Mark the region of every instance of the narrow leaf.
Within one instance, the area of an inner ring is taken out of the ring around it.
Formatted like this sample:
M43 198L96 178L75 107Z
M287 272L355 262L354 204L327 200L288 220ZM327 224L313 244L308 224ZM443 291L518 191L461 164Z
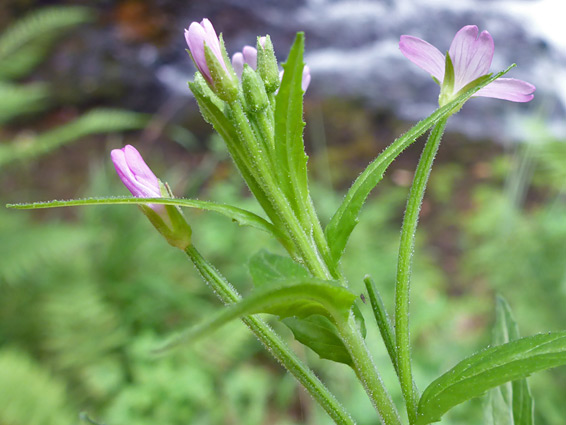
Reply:
M281 318L292 317L304 318L313 315L321 315L332 320L345 320L356 297L352 292L334 282L311 278L300 280L263 288L255 291L247 297L236 303L225 307L220 313L174 338L158 351L165 351L184 342L194 342L199 338L217 329L226 323L241 316L259 313L267 313L277 315Z
M394 331L393 326L390 320L382 299L373 281L369 275L364 278L364 283L369 296L370 302L375 319L390 358L396 371L398 370Z
M427 118L421 121L402 136L397 139L388 147L361 173L347 193L342 203L327 226L325 231L330 248L332 260L336 266L340 259L351 233L358 221L358 215L369 194L377 184L381 181L386 170L396 157L430 128L462 106L474 93L491 82L507 73L515 64L500 72L469 90L464 92L453 101L438 109Z
M510 425L532 425L534 421L534 404L526 378L523 378L503 385L490 391L487 396L487 418L490 420L495 417L500 421L493 424L506 423L507 418L511 419ZM520 338L518 327L514 319L509 305L503 297L497 295L496 302L496 318L492 340L494 345L500 345L515 340Z
M218 204L213 202L178 198L147 198L125 197L116 197L114 198L94 198L60 201L39 202L19 204L8 204L6 207L16 209L34 209L91 205L128 204L134 204L143 205L152 204L173 205L184 207L200 209L217 212L226 216L237 222L243 226L249 226L270 233L286 244L290 244L288 237L272 224L263 218L249 211L233 206L225 204Z
M257 288L283 281L300 279L301 278L307 278L311 275L304 267L290 258L273 254L265 250L261 250L250 259L249 268L254 284Z
M287 197L294 205L295 212L299 218L305 214L305 206L308 202L307 162L308 158L305 152L303 138L303 129L305 124L303 120L303 100L302 79L304 64L303 60L304 44L304 33L298 33L286 61L283 65L284 73L276 98L276 105L274 114L275 126L275 158L277 165L278 177L283 191Z
M488 390L508 382L524 378L535 372L559 366L566 364L566 331L560 332L551 332L520 339L484 350L462 361L449 371L430 384L421 397L418 410L417 425L423 425L439 421L444 414L453 407L471 398L479 396Z

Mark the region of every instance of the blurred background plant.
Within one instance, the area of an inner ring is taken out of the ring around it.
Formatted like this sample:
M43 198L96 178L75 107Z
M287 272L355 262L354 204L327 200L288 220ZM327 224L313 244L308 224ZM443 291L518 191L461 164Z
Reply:
M181 254L170 248L132 206L101 207L29 212L0 210L0 422L13 425L75 423L92 421L109 425L144 424L328 424L329 419L261 347L242 324L235 322L194 346L157 359L149 354L165 334L194 322L219 307L216 300ZM412 312L417 382L421 388L460 359L489 343L496 291L502 293L511 303L523 335L565 328L566 274L566 208L565 187L566 137L551 133L543 116L521 124L522 142L495 143L488 137L473 140L454 130L446 136L423 208L414 271ZM151 88L136 105L128 88L96 81L92 84L113 89L90 91L46 71L62 69L83 46L80 35L93 29L124 45L149 39L162 46L166 22L153 13L150 27L136 25L160 2L98 2L95 9L63 5L29 11L29 4L13 6L4 17L0 45L0 202L126 194L109 163L109 150L130 143L137 145L159 177L170 182L176 195L231 203L258 211L231 165L221 143L195 113L190 100L168 99L162 108L147 102ZM340 202L341 193L367 162L410 125L387 108L372 109L360 100L312 96L306 102L307 139L315 201L322 216L328 218ZM392 299L399 228L407 190L420 149L419 143L400 156L366 207L342 263L354 289L362 293L365 273L373 275L387 301ZM244 265L259 248L277 249L265 235L242 227L214 214L187 210L197 247L245 293L252 286ZM361 425L374 423L374 411L349 369L322 359L298 344L292 343L353 412ZM539 425L562 425L565 414L566 372L564 368L530 378ZM481 399L456 408L442 423L448 425L482 424ZM372 325L366 338L378 358L387 356ZM382 373L400 402L392 369ZM113 37L114 28L129 29L126 36ZM115 69L111 62L100 67L107 73ZM291 340L289 331L279 325L277 329ZM127 54L112 59L128 61ZM362 308L369 321L369 306Z

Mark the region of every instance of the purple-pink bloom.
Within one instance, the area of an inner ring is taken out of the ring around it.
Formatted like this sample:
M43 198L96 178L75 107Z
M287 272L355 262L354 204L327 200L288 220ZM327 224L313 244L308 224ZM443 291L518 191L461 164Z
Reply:
M237 76L241 78L244 68L244 64L248 64L252 69L257 70L257 49L251 46L246 45L241 52L235 53L232 58L232 65Z
M161 193L159 181L155 175L147 165L138 151L132 145L127 145L121 149L115 149L111 151L111 158L117 172L121 180L133 196L143 198L161 198ZM157 211L163 207L162 205L148 205L153 209Z
M209 47L216 58L224 69L229 73L228 69L224 60L220 44L219 39L210 21L205 18L200 23L196 22L192 22L187 30L185 28L185 38L192 56L199 71L212 85L213 82L206 60L205 53L205 44Z
M461 89L478 78L487 74L492 62L494 51L494 42L489 32L485 31L478 35L479 31L476 25L468 25L459 30L456 34L452 42L448 53L453 64L455 81L452 93L440 93L447 101L453 99ZM422 39L412 36L402 35L399 45L400 49L404 56L421 68L430 73L440 84L444 90L445 57L438 49ZM474 96L480 96L496 98L517 102L527 102L533 99L536 87L528 82L511 78L499 78L477 92Z

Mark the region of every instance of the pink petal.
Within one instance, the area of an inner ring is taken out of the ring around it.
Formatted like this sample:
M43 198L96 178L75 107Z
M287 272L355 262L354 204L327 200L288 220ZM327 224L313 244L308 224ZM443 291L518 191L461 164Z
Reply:
M257 51L254 47L246 45L243 49L243 54L245 62L246 63L253 69L257 69Z
M454 66L455 76L455 82L454 91L456 92L467 84L488 73L490 68L494 52L494 42L489 32L484 31L478 36L478 27L474 25L470 25L462 28L455 36L450 46L449 53Z
M241 78L243 71L245 60L244 62L244 57L242 52L236 52L232 57L232 66L236 74L239 78Z
M223 57L220 45L219 39L213 27L211 22L206 18L201 21L202 28L203 27L206 34L205 43L212 51L223 67L227 70Z
M206 62L204 50L204 41L206 36L203 27L197 22L190 23L189 30L185 30L185 38L192 56L200 72L210 81L210 76Z
M301 86L303 91L306 92L311 80L310 68L306 65L305 65L303 69L302 80Z
M499 78L477 92L474 96L479 96L495 98L518 102L528 102L533 99L534 96L535 86L527 82L512 78Z
M438 49L422 39L415 37L402 34L399 45L402 54L414 63L435 77L438 81L442 81L444 77L445 61L445 57Z
M117 172L122 182L135 197L161 197L160 190L159 181L145 162L137 150L132 145L127 145L125 148L112 150L111 157Z

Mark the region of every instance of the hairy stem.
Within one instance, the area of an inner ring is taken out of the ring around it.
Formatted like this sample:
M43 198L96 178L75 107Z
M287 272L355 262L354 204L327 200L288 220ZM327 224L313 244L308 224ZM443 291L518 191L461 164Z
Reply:
M415 243L415 237L419 214L431 169L436 154L446 125L447 118L444 118L434 127L425 146L417 167L408 199L402 227L398 259L395 300L395 326L397 361L401 386L406 403L409 421L412 425L416 421L418 397L416 388L413 381L411 362L409 324L409 304L410 282L412 259Z
M318 378L311 369L302 362L281 339L261 318L254 316L246 316L241 319L276 359L295 377L338 425L355 425L354 421L344 408ZM192 244L185 251L205 282L209 285L220 300L226 304L230 304L239 301L241 297L233 286L209 263L205 260Z

